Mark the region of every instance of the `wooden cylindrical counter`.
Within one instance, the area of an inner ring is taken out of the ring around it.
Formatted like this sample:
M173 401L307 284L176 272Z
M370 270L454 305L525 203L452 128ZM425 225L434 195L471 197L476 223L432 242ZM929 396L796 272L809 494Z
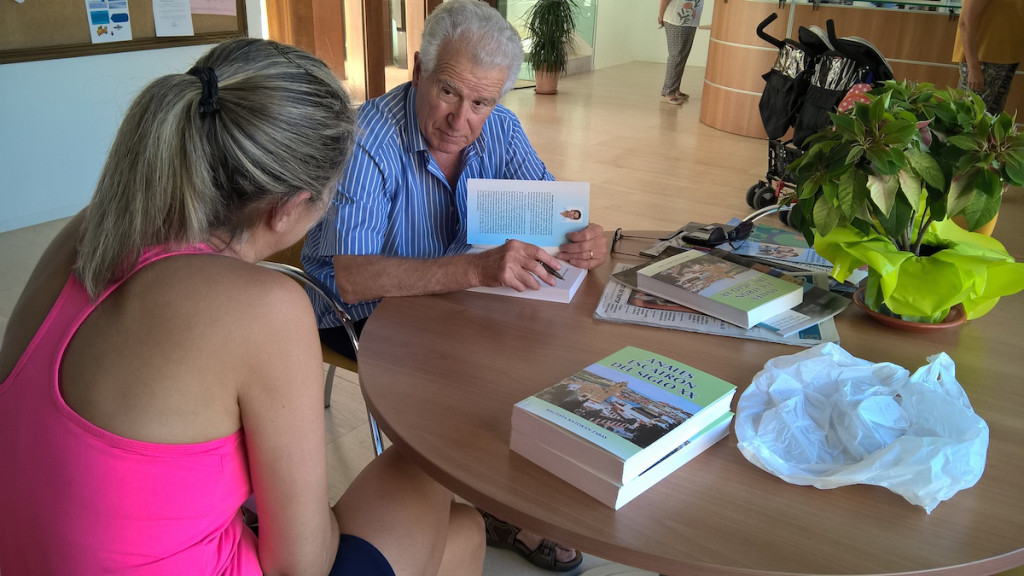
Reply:
M831 4L813 5L802 1L780 4L773 0L715 0L699 120L705 124L727 132L753 137L766 138L758 105L764 85L762 75L770 70L779 51L756 35L756 28L773 11L779 16L764 31L777 39L798 38L799 27L815 25L826 31L826 21L832 18L838 37L860 36L872 44L887 58L897 80L906 79L934 83L937 87L956 86L958 79L958 66L950 60L958 21L946 8L937 8L935 12L909 9L879 8L869 4L845 5ZM1018 71L1005 108L1012 114L1017 110L1024 111L1024 71Z

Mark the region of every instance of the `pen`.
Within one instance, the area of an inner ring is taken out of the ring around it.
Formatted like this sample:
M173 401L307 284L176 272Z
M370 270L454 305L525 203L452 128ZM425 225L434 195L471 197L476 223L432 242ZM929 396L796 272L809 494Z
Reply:
M548 272L552 275L561 280L564 280L564 276L560 273L547 264L539 261L545 269Z
M546 271L560 280L564 280L564 276L559 272L551 267L551 266L547 264L542 261L538 260L542 265ZM506 239L506 243L511 241L511 239Z

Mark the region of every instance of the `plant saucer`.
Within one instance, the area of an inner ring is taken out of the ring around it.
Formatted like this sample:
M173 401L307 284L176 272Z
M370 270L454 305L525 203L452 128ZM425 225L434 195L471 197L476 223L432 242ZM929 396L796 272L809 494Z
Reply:
M932 332L960 326L966 321L966 314L962 304L958 304L951 308L945 319L938 323L924 323L905 320L886 315L870 309L864 302L864 287L860 287L854 294L853 302L874 320L886 326L893 328L911 332Z

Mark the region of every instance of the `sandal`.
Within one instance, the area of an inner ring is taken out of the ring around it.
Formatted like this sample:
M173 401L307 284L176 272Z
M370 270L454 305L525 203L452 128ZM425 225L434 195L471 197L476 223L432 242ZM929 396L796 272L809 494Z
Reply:
M521 555L534 565L543 569L560 572L568 571L580 566L584 556L577 549L575 558L567 562L561 562L557 560L556 551L557 543L544 538L539 546L531 550L521 541L517 539L519 528L507 522L500 520L485 512L479 511L484 519L488 546L513 550Z
M677 94L671 94L667 95L662 96L663 101L673 105L679 105L683 104L686 100L685 100Z

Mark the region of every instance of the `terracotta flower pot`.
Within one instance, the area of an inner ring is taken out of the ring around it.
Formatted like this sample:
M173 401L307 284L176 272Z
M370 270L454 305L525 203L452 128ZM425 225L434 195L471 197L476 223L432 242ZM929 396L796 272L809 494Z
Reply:
M539 70L535 70L535 92L538 94L548 95L557 93L557 88L560 72L553 72L537 69Z

